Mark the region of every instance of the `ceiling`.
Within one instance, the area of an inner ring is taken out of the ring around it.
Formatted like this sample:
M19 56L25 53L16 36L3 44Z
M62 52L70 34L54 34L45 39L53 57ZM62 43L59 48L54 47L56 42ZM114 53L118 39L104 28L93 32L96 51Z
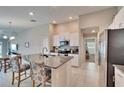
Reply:
M57 23L61 23L64 22L69 21L68 17L71 16L73 17L73 20L77 19L79 15L83 15L89 13L106 9L112 7L110 6L55 6L57 7L53 6L1 6L0 9L0 34L4 32L19 31L20 31L34 27L44 24L46 24L51 23L54 19ZM30 22L31 19L34 19L38 21L36 22ZM30 17L29 12L33 12L34 14L32 17L31 15ZM11 26L9 25L11 24L7 23L11 21L12 22Z
M90 34L97 34L99 31L99 27L95 26L97 27L93 27L83 28L81 31L83 32L81 33L85 35Z

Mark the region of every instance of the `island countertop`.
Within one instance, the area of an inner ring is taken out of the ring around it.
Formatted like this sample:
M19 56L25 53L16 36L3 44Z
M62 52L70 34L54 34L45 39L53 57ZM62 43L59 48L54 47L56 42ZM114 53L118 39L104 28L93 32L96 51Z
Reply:
M112 65L119 70L124 74L124 65Z
M46 67L49 67L55 69L59 68L61 66L72 59L74 57L70 56L50 56L46 57L36 54L37 55L33 54L34 55L27 55L30 62L31 61L35 63L40 65L43 61L44 62Z

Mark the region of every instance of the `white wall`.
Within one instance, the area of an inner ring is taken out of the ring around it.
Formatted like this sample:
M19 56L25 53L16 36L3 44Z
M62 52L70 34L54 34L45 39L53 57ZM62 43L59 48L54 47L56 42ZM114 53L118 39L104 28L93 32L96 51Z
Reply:
M63 33L69 32L67 33L79 32L79 24L78 20L73 20L75 21L72 21L64 23L59 24L55 26L55 34L60 35L65 34Z
M99 27L99 31L104 31L104 29L107 29L110 24L111 24L113 19L117 12L117 8L116 7L112 7L114 8L111 8L104 10L88 14L79 16L79 20L80 34L80 45L79 49L80 61L82 62L83 61L84 62L82 54L83 55L84 55L83 52L84 51L83 48L83 42L82 44L83 40L83 36L81 34L81 29L83 29L91 27Z
M124 7L121 7L117 14L114 18L114 19L112 23L109 27L109 29L117 29L124 28Z
M12 43L16 43L19 44L19 53L26 54L31 54L40 53L43 46L43 40L46 38L48 38L49 26L50 25L44 24L46 25L42 25L35 28L32 28L32 29L20 32L18 32L15 40L13 41L12 42ZM25 42L29 42L29 48L25 48Z
M108 28L108 27L112 22L113 19L117 12L117 8L116 7L108 9L101 11L96 12L89 14L80 16L79 18L80 22L79 20L80 28L94 27L98 27L99 25L100 31L101 31L107 28Z

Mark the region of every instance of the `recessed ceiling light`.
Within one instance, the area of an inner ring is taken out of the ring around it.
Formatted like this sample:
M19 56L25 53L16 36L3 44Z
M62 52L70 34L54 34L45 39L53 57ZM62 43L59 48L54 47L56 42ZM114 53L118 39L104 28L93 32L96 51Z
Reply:
M8 39L13 40L16 38L13 36L12 36Z
M72 20L73 19L70 15L69 19Z
M9 38L5 35L2 37L5 39Z
M29 15L33 16L35 14L33 12L29 12Z
M56 21L54 19L53 24L56 24Z
M33 19L31 19L30 22L37 22L37 20Z
M95 33L97 31L93 30L92 29L92 33Z

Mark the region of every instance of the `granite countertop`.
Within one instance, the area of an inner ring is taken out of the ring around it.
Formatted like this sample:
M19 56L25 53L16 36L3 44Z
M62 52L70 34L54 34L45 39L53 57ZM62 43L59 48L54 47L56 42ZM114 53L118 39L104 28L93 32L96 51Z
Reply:
M124 65L112 65L121 71L123 74L124 72Z
M55 69L59 68L61 66L72 59L74 57L70 56L51 56L45 57L38 54L34 54L32 55L28 55L29 61L31 61L35 63L40 65L40 64L44 62L46 67L49 67Z
M56 69L64 64L73 58L74 57L66 56L51 56L47 58L46 57L45 61L44 61L46 66L49 67Z
M58 54L64 54L64 53L52 52L49 53L51 54L55 54L53 53ZM74 54L78 55L80 53L67 53L70 54Z

